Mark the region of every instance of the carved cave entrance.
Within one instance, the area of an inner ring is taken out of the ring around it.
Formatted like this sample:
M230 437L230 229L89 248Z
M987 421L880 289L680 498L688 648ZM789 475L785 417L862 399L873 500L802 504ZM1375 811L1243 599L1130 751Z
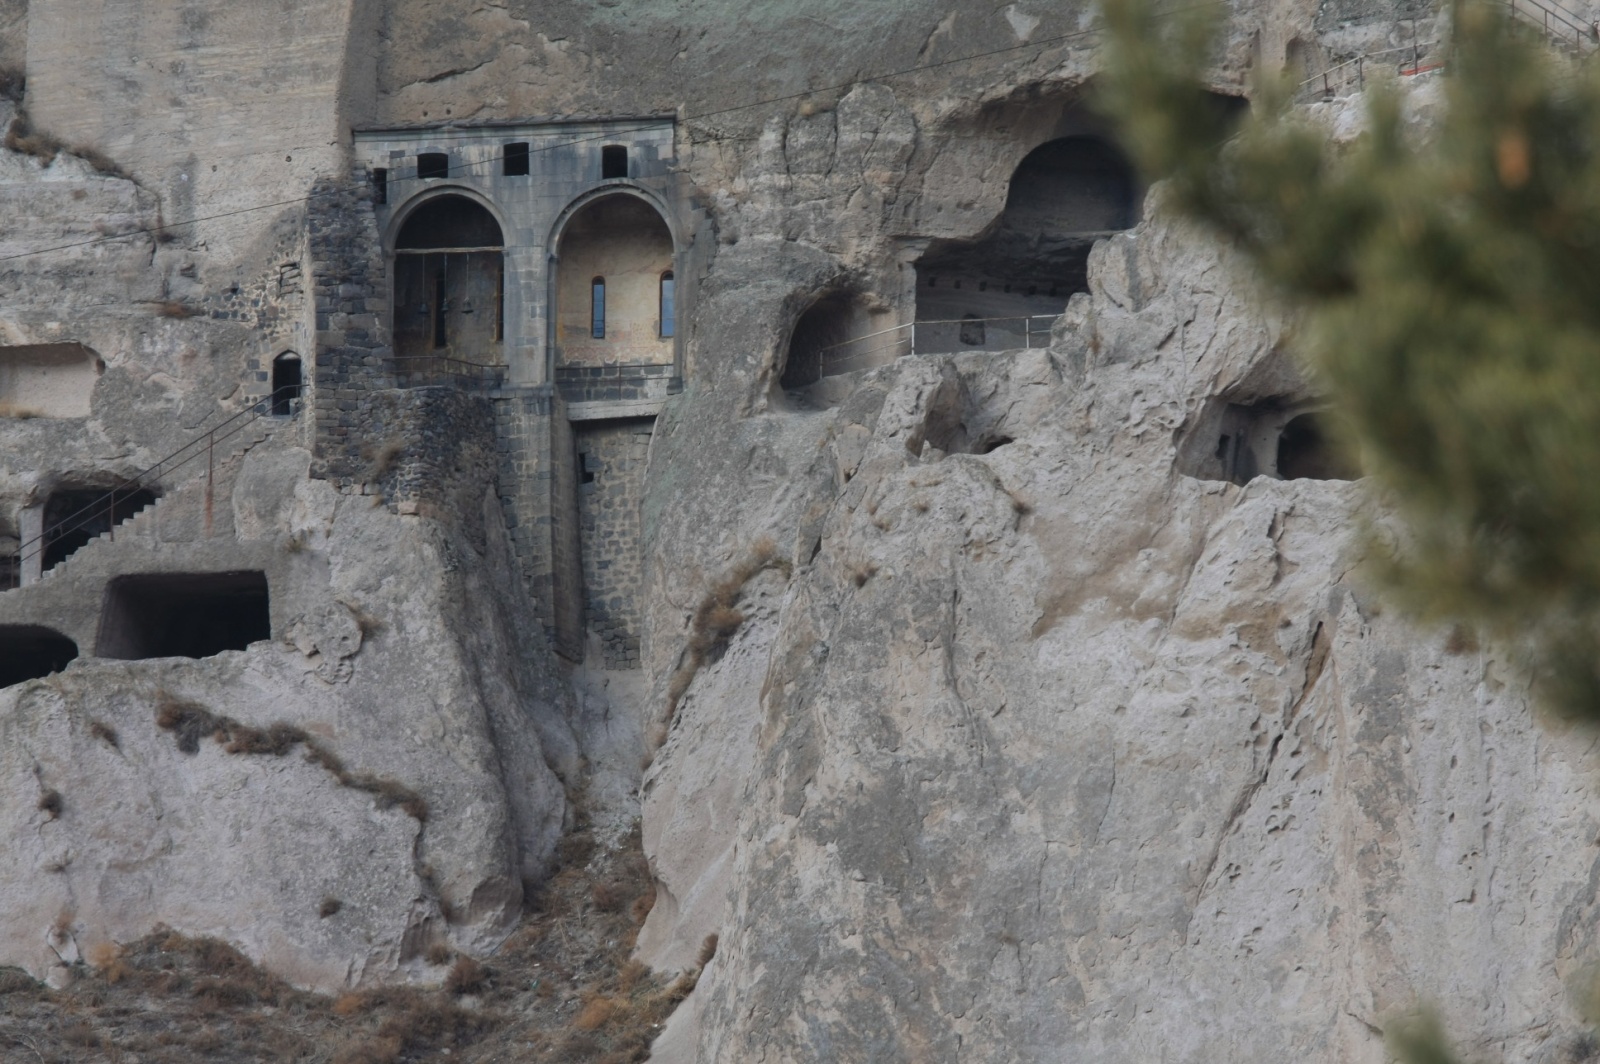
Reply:
M503 234L498 222L484 206L464 196L447 195L428 200L414 211L401 226L395 245L393 333L397 365L404 379L426 382L448 373L455 361L484 366L503 366L504 310Z
M254 642L271 638L268 585L265 575L257 570L215 573L166 573L123 576L112 580L107 587L96 649L98 657L126 660L166 657L204 658L227 650L243 650Z
M78 648L72 640L50 628L28 625L0 625L0 688L58 672L78 656Z
M916 321L948 324L918 325L915 348L920 352L1011 349L1025 347L1028 332L1049 331L1046 320L1027 324L1026 318L1059 316L1071 294L1087 290L1087 258L1095 241L1136 224L1139 186L1129 161L1113 143L1097 136L1071 136L1047 142L1027 155L1013 173L1003 213L985 237L975 241L935 241L917 264Z

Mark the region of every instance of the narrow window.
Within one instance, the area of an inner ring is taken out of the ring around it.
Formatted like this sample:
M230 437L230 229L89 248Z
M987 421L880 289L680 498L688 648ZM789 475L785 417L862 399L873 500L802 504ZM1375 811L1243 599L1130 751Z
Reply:
M529 144L525 142L505 143L503 151L503 176L528 176L530 172L530 159Z
M675 318L675 281L673 272L669 271L662 274L660 282L660 324L659 335L663 338L670 338L674 336Z
M293 413L295 403L300 399L302 392L302 361L295 353L287 352L273 359L271 380L272 388L270 411L273 416L285 417Z
M370 172L374 203L378 205L384 205L388 203L388 168L373 168Z
M435 284L433 344L435 348L447 347L446 322L445 315L446 311L447 283L445 272L442 268L437 275Z
M449 164L448 155L444 153L422 153L417 156L417 178L422 179L433 179L448 178Z
M603 277L594 277L591 283L592 299L591 309L592 313L591 332L592 338L605 338L605 281Z
M602 147L602 179L625 178L629 176L628 152L626 146L614 145Z
M984 346L986 342L986 331L985 322L976 315L970 313L963 316L960 326L959 339L961 344L968 346Z

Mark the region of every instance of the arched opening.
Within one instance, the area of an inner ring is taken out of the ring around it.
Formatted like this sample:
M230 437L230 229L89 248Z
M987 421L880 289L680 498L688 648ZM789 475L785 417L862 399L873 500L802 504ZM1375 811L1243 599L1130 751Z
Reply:
M50 493L43 510L43 540L42 571L50 570L90 542L154 503L158 497L155 492L144 488L119 489L114 492L106 488L63 488Z
M577 211L563 228L558 243L556 330L557 368L620 365L669 365L675 360L671 334L661 328L662 280L673 268L673 239L665 221L654 207L637 196L621 193L598 198Z
M466 196L446 195L426 201L407 218L397 236L395 250L393 329L397 365L404 379L430 379L458 362L489 366L503 365L504 307L503 233L497 221L485 207Z
M0 629L0 688L57 673L80 655L78 647L71 639L47 627L27 625L2 625Z
M824 378L867 368L892 360L897 354L898 337L891 335L874 336L873 317L860 300L844 293L834 293L821 297L799 317L791 334L780 380L780 388L790 391L804 388Z
M917 351L954 351L974 346L1000 350L1030 346L1049 331L1048 319L1061 313L1072 293L1087 290L1087 259L1094 242L1137 223L1139 184L1130 163L1118 147L1102 137L1079 135L1049 141L1027 155L1012 174L1005 209L987 236L977 241L935 241L917 265ZM970 339L981 328L984 339L976 344Z
M301 358L293 352L286 352L273 359L271 374L271 395L270 412L272 416L287 417L293 413L302 394L303 375Z
M96 649L98 657L127 660L167 657L203 658L227 650L243 650L254 642L271 639L268 583L263 573L256 571L186 574L143 574L114 578L107 587Z

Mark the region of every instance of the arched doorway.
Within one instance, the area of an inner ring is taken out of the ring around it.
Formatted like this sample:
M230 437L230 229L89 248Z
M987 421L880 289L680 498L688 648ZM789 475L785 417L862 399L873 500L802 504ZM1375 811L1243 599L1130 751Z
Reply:
M677 304L672 235L662 215L649 203L634 194L621 193L600 197L580 208L564 226L558 241L555 330L557 366L580 367L669 365L674 361L675 316Z
M301 397L303 388L303 375L301 358L293 352L286 352L273 359L271 374L270 414L276 417L286 417L293 414Z
M504 305L503 235L499 223L483 205L463 195L444 195L425 201L401 225L395 244L393 331L397 363L403 376L449 370L447 360L494 366L503 365Z

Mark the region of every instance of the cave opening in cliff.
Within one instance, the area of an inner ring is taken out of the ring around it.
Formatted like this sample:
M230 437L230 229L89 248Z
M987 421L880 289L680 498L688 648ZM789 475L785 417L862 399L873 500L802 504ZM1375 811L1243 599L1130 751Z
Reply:
M890 361L903 351L907 338L894 330L881 327L888 318L887 311L873 311L861 297L843 292L834 292L817 299L797 320L792 330L783 357L779 387L787 392L804 389L824 378L869 368Z
M268 581L259 570L212 573L158 573L117 576L107 586L96 645L96 656L124 660L170 657L204 658L228 650L245 650L251 643L271 638Z
M615 193L594 199L575 212L563 227L558 242L555 320L557 367L571 372L604 371L605 367L669 365L675 361L676 322L665 321L663 315L677 313L677 300L663 298L662 278L674 274L674 240L665 219L651 203L631 193Z
M42 570L49 571L97 537L132 517L155 502L159 496L151 489L135 488L112 490L104 487L70 488L57 489L49 495L43 510L43 537Z
M0 625L0 688L57 673L80 655L78 648L73 640L50 628L33 625Z
M485 206L463 195L444 195L427 200L404 220L395 242L393 333L397 364L404 383L428 383L457 376L452 364L459 362L485 366L503 366L504 306L503 232L498 221Z
M1073 292L1087 291L1087 260L1094 242L1137 223L1139 183L1126 156L1111 140L1097 135L1073 135L1049 141L1032 150L1013 171L1003 212L985 235L975 240L935 240L917 263L916 348L919 352L950 352L977 348L996 351L1032 346L1049 333L1049 319L1060 314Z
M1276 468L1280 479L1352 480L1358 475L1328 437L1322 416L1315 412L1307 412L1295 416L1284 425L1278 438Z

